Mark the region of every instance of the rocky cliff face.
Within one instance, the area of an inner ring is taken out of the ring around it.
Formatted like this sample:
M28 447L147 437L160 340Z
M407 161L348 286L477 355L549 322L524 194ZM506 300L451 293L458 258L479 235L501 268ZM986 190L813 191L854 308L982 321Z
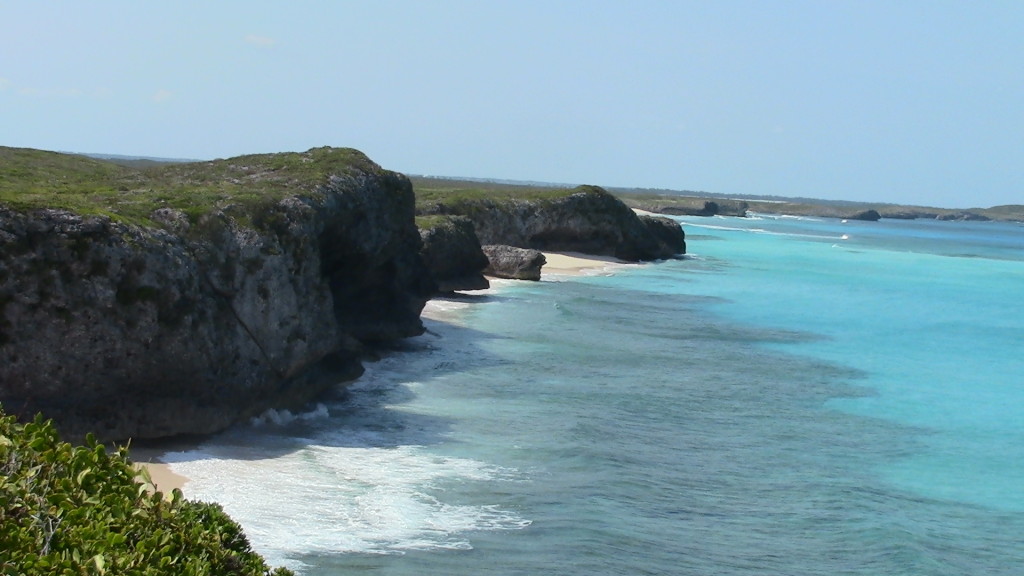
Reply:
M414 223L414 198L409 180L361 158L356 163L272 201L219 204L197 216L171 207L155 209L146 225L123 223L102 215L82 215L64 210L17 210L0 205L0 401L8 413L29 416L38 410L55 419L65 435L75 437L90 431L106 439L149 438L213 432L270 407L296 405L361 372L358 353L364 344L421 334L420 311L434 287L419 258L420 238ZM247 163L221 161L235 183L262 176ZM297 165L333 159L331 150L321 150L296 159ZM280 186L295 186L282 168Z
M446 293L461 290L481 290L489 287L489 282L482 273L488 265L488 259L481 250L481 246L474 230L473 223L467 218L455 216L440 216L421 223L420 233L423 244L421 255L439 292Z
M640 215L639 219L651 234L661 244L675 251L674 254L686 254L686 248L685 233L679 223L669 218L661 216L645 215Z
M681 228L669 219L664 219L679 229L679 236L671 237L660 232L652 232L651 226L640 219L631 209L605 190L594 186L580 186L567 195L541 199L465 199L437 204L429 208L429 213L464 215L472 221L481 244L500 244L540 250L575 251L599 255L607 255L630 261L663 259L685 252Z
M546 262L546 258L542 252L535 250L502 245L484 245L482 249L488 260L489 264L485 271L486 274L499 278L504 278L521 280L540 281L542 274L542 267Z

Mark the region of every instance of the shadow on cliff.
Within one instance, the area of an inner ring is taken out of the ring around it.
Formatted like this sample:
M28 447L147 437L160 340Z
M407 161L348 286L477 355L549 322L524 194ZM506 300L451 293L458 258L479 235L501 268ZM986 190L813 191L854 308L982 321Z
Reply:
M299 412L269 411L247 423L238 424L223 432L206 438L180 438L162 442L135 444L147 453L163 452L176 462L212 459L256 460L276 458L310 447L339 448L396 448L404 446L429 446L449 441L454 422L451 418L414 411L407 406L417 399L417 389L455 372L494 368L507 362L486 350L485 341L506 337L442 321L424 319L428 330L424 335L396 342L371 352L375 358L366 362L366 373L359 379L336 387ZM455 295L441 298L450 301L481 303L499 302L505 298L494 295Z

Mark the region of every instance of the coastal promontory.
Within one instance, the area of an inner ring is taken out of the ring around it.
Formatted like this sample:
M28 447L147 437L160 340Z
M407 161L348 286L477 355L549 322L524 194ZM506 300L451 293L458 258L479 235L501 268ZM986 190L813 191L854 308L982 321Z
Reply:
M414 195L408 178L383 169L355 150L328 148L136 169L82 157L24 149L0 148L0 401L7 412L29 418L38 411L54 419L65 436L78 437L89 431L105 439L150 438L213 432L270 407L296 406L361 373L360 352L365 346L422 333L419 311L435 288L420 257L421 238L414 222Z
M517 190L445 190L439 194L429 188L420 193L421 185L430 182L417 181L418 210L421 214L459 216L470 219L481 245L502 245L546 251L570 251L609 256L628 261L646 261L669 258L686 252L684 232L676 221L660 216L639 216L618 198L599 186L581 186L571 189Z
M145 439L213 433L271 408L297 407L362 373L361 359L379 345L423 333L420 313L428 298L440 292L487 287L483 273L537 279L544 258L536 250L575 251L633 261L668 258L686 251L680 224L665 217L640 216L602 188L588 186L516 195L415 189L407 176L382 168L354 149L324 147L301 152L242 156L212 161L128 165L75 155L0 146L0 404L6 412L27 420L38 413L53 419L65 438L81 438L90 431L102 440ZM504 246L485 254L481 244Z

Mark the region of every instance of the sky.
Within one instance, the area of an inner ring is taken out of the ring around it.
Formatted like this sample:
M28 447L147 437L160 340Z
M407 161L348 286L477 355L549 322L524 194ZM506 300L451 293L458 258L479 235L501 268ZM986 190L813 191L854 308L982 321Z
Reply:
M62 151L203 159L331 146L358 148L384 167L405 173L712 192L736 196L775 195L965 208L1024 203L1024 1L917 0L700 0L555 0L177 1L173 2L0 0L0 145Z

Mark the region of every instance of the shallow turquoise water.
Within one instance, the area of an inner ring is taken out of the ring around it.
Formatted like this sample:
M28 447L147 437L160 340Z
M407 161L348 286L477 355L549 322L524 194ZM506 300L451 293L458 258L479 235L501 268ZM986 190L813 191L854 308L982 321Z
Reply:
M1024 282L1024 228L1010 224L915 222L844 223L837 220L686 218L690 259L620 270L616 274L510 285L459 310L453 323L430 322L431 331L370 367L366 378L307 413L236 429L188 452L170 455L177 470L192 478L185 495L219 501L243 524L259 551L306 574L936 574L1020 574L1024 568L1024 447L1018 407L1024 405L1019 347L1024 337L1024 315L1014 299Z

